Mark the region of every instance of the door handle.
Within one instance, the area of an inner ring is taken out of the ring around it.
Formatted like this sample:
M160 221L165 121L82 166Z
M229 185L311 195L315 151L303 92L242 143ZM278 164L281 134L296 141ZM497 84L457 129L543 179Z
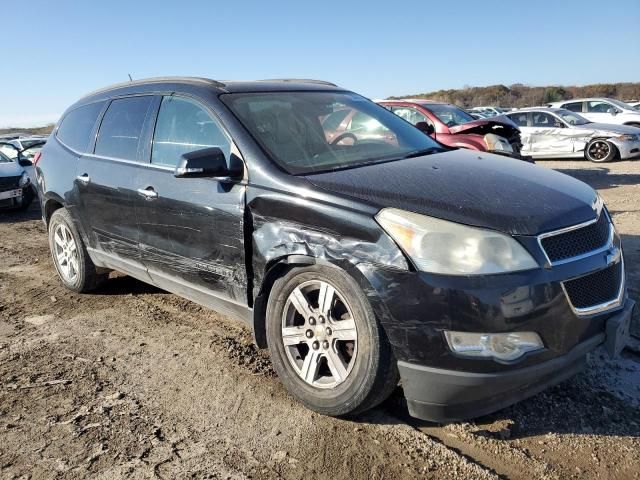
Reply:
M77 176L76 179L82 183L86 185L90 182L91 179L89 175L85 173L85 174Z
M145 199L150 200L155 199L158 197L158 193L152 188L154 187L149 187L146 189L139 189L138 188L137 193L145 198Z

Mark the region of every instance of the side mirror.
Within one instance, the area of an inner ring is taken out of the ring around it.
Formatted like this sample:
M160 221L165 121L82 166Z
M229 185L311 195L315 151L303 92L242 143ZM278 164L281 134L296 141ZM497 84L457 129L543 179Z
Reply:
M618 114L620 112L615 108L612 107L607 109L607 113L608 113L614 116Z
M212 147L183 154L174 172L174 176L180 178L212 178L228 181L241 178L243 173L243 166L241 160L234 155L229 159L230 165L227 164L227 160L222 150L218 147Z
M415 125L419 130L428 135L431 135L435 133L435 129L434 129L433 125L430 124L424 121L421 121L415 124Z
M554 124L554 127L557 128L565 128L565 126L562 122L558 121L557 120Z
M20 156L18 162L20 166L25 167L33 166L33 162L29 159Z

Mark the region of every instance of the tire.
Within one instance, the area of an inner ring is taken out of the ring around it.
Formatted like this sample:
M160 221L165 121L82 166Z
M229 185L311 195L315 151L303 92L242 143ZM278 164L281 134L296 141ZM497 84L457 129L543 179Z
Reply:
M98 273L97 269L89 256L85 246L67 210L61 207L52 214L48 226L48 235L50 249L55 267L59 277L64 286L73 291L81 293L93 290L103 283L108 278L108 273Z
M374 407L386 399L398 385L399 377L396 362L389 343L375 315L367 298L353 278L339 268L319 265L293 268L275 282L269 298L266 314L266 329L268 346L274 367L286 389L298 400L309 408L319 413L332 416L354 415ZM331 292L332 287L335 292L330 308L322 308L319 300L323 292ZM306 315L301 315L300 299L307 300ZM319 365L316 369L306 367L310 365ZM285 331L288 345L285 347ZM313 341L318 343L315 351ZM299 291L303 296L296 296ZM309 331L314 336L308 337Z
M617 148L612 144L606 140L602 139L593 139L586 145L584 152L585 158L591 162L600 163L608 162L614 160L618 154Z
M21 204L19 208L19 210L24 211L28 209L31 205L35 196L32 189L28 188L23 194L23 199Z

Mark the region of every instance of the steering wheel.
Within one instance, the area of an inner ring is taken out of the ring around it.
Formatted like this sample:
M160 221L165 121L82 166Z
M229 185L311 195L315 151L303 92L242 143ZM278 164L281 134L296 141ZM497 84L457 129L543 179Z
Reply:
M335 138L331 143L331 145L336 145L343 140L347 138L351 138L353 141L354 146L358 141L357 136L352 133L348 132L344 132Z

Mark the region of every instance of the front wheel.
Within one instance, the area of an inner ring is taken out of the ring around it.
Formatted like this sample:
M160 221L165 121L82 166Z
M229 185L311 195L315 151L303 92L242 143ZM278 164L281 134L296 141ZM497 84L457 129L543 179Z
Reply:
M372 310L370 303L356 282L342 270L332 267L315 265L293 269L275 282L267 308L267 337L274 368L288 391L306 406L320 413L333 416L352 415L369 409L386 399L397 385L398 377L396 362L392 354L390 345Z
M615 146L609 142L603 139L594 139L588 143L585 149L585 158L590 161L600 163L612 161L616 156L618 152Z

